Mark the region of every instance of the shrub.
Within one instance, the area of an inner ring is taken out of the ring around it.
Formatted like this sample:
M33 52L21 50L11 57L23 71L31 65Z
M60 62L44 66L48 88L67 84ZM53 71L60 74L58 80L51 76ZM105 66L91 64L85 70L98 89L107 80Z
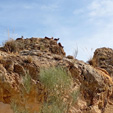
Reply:
M74 101L76 101L72 99L78 98L77 97L76 93L72 91L72 92L70 91L73 81L73 80L70 73L67 72L66 69L59 67L52 67L48 69L41 69L40 72L40 79L39 79L44 86L47 92L46 99L40 111L40 113L63 113L68 111L70 106L69 105ZM76 96L75 98L73 97Z
M4 43L3 46L3 50L7 52L14 52L14 53L19 51L19 49L24 49L24 43L23 43L19 41L15 41L14 39L10 39Z
M45 69L41 69L40 74L40 80L42 83L42 85L43 83L45 87L49 89L57 88L57 86L60 87L66 88L66 87L70 86L70 85L72 81L72 79L70 75L68 75L68 74L65 69L64 69L60 67L51 67L53 68Z
M9 40L5 42L6 43L2 45L5 47L3 47L6 52L16 52L18 48L17 49L17 45L13 39L9 39Z

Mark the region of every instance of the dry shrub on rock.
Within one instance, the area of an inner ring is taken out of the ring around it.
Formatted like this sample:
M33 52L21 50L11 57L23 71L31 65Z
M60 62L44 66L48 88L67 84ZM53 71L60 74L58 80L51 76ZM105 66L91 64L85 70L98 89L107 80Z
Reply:
M19 51L19 49L23 49L24 48L24 44L23 43L19 41L15 41L15 40L11 38L12 39L7 40L3 45L3 50L7 52L14 52L15 53Z
M74 92L69 89L71 89L73 84L73 80L69 72L66 71L66 69L59 67L52 67L48 69L42 69L40 72L40 81L45 88L47 92L46 99L44 103L43 104L42 108L40 109L40 113L68 113L70 109L70 105L71 107L73 103L76 102L78 95L78 91Z

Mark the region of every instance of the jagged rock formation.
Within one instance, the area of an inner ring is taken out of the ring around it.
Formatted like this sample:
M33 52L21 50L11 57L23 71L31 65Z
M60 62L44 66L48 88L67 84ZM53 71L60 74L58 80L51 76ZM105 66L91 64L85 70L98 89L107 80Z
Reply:
M5 110L7 107L10 111L10 113L14 113L13 112L10 105L12 101L13 101L23 108L26 108L30 113L34 113L34 110L38 112L41 105L45 99L45 96L46 92L41 84L39 78L40 74L40 70L43 66L43 68L47 68L55 66L59 66L64 67L71 73L74 83L72 90L74 90L78 88L80 89L80 94L79 94L77 102L72 106L70 106L69 113L112 113L110 112L106 112L107 107L111 107L109 103L111 103L112 93L112 87L113 83L111 78L107 72L107 71L103 70L100 68L95 68L99 66L94 67L88 64L73 58L74 57L68 56L66 57L64 52L63 47L58 44L57 41L52 38L32 38L28 39L24 39L12 40L8 43L5 44L4 47L0 48L0 97L0 101ZM31 78L30 87L30 91L29 89L23 81L23 80L27 73L28 74L29 74ZM3 107L0 106L0 113L2 113ZM29 93L25 92L29 90Z
M95 50L94 55L90 62L94 67L99 67L104 69L109 73L112 78L113 76L113 50L111 48L107 48L103 47L105 48L99 48Z
M99 48L95 50L93 58L90 60L89 59L89 64L93 66L93 67L97 67L107 73L109 73L109 75L113 80L113 50L111 48L107 48L103 47L104 48ZM108 104L106 108L107 108L105 112L108 113L112 112L112 108L113 109L112 105L110 105ZM111 96L111 101L113 101L112 97Z

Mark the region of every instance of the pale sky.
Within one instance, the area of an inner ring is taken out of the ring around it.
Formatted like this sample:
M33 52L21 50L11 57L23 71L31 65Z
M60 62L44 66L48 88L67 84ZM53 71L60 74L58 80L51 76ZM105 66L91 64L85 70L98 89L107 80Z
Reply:
M22 35L26 38L35 37L46 37L44 36L60 38L60 41L64 47L64 49L67 55L69 55L67 54L73 55L74 51L78 48L78 52L77 59L87 61L91 56L92 58L93 53L96 48L104 47L108 47L113 48L113 0L0 0L0 43L4 42L4 41L8 40L8 30L9 28L10 37L16 39L17 37L21 37Z

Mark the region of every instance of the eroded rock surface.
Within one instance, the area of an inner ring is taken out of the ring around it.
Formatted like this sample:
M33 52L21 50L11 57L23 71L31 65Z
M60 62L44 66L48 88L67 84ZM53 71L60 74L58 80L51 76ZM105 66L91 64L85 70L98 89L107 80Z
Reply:
M19 44L17 45L23 44L15 51L17 52L9 51L14 49L12 49L8 50L7 46L2 47L0 53L0 101L4 107L4 111L7 106L5 105L8 105L8 109L12 112L10 105L12 104L12 99L16 103L21 106L20 109L25 108L31 113L37 112L38 113L40 107L45 98L46 91L44 89L39 80L40 73L40 69L43 68L47 68L55 66L59 66L64 67L71 73L74 83L72 90L78 89L79 87L80 91L76 104L70 107L69 112L70 113L111 113L105 111L111 107L109 103L111 102L112 104L112 88L113 82L108 72L101 69L103 67L97 68L100 64L95 63L95 67L83 62L76 59L75 59L71 56L66 57L62 45L57 43L57 41L52 38L43 38L45 39L39 38L31 38L29 39L20 39L13 42ZM27 93L24 85L23 84L23 78L27 74L31 75L32 80L30 84L31 88L31 89L29 93ZM96 60L97 63L100 60ZM99 54L102 52L98 53ZM108 54L107 52L106 55Z
M93 58L91 60L92 65L95 67L99 67L104 69L111 75L109 76L113 76L113 50L111 48L107 48L103 47L105 48L99 48L95 50Z

